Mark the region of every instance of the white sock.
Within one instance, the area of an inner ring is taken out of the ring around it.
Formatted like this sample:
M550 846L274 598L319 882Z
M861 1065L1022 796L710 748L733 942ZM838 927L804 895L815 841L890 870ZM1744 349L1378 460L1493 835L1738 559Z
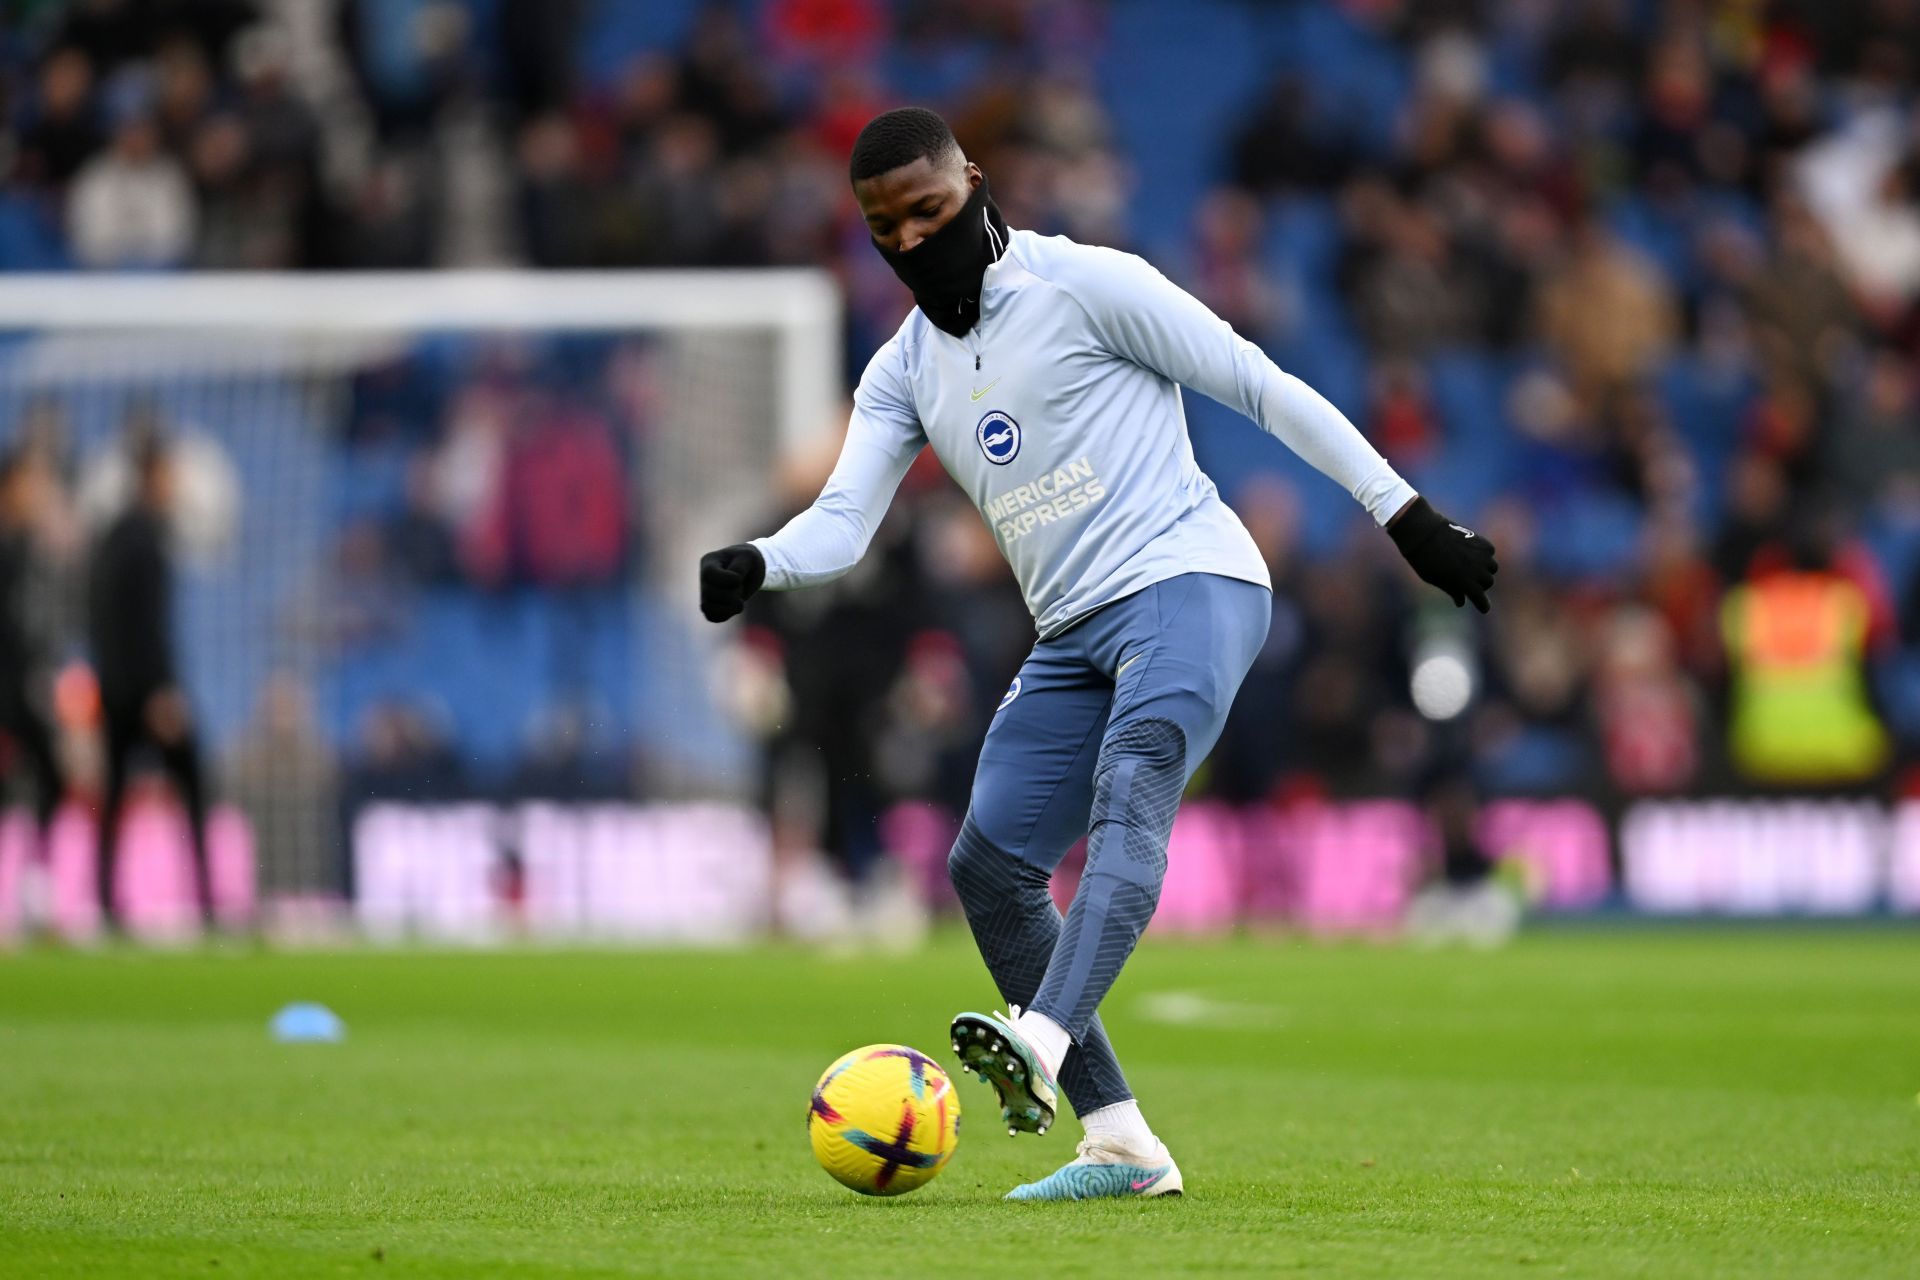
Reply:
M1057 1076L1065 1054L1071 1043L1070 1035L1063 1027L1044 1015L1028 1010L1020 1013L1014 1021L1014 1028L1038 1054L1050 1075Z
M1129 1151L1150 1152L1157 1146L1157 1138L1148 1126L1136 1100L1129 1100L1093 1110L1080 1118L1087 1136L1110 1139L1115 1144Z

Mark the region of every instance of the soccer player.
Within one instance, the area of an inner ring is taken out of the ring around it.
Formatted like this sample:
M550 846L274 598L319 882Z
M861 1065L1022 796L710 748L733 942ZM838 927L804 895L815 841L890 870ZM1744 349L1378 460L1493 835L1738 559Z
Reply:
M1348 490L1387 531L1420 578L1484 612L1496 567L1493 547L1422 500L1335 408L1137 256L1007 228L984 179L937 114L907 107L869 121L853 148L849 176L876 249L913 293L917 308L865 368L838 463L817 501L774 535L707 554L700 563L702 613L716 623L737 615L755 590L800 588L837 578L858 562L911 461L928 444L980 510L1014 571L1037 624L1038 640L991 721L949 870L981 954L1009 1008L1008 1016L961 1013L951 1030L962 1063L995 1086L1009 1131L1045 1132L1062 1085L1086 1132L1074 1161L1009 1198L1070 1199L1178 1193L1182 1175L1141 1114L1096 1012L1157 905L1176 806L1192 772L1210 749L1271 620L1269 576L1252 539L1195 463L1178 389L1185 385L1239 410ZM1051 871L1084 833L1087 868L1063 922L1047 892Z

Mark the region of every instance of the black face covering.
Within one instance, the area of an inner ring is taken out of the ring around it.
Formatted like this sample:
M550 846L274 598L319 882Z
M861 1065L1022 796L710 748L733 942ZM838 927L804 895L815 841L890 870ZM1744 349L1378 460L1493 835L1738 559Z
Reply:
M1007 226L989 194L984 176L960 211L949 222L907 252L891 250L875 242L875 248L913 294L915 301L933 324L956 337L964 336L978 320L983 273L1004 252L1008 242Z

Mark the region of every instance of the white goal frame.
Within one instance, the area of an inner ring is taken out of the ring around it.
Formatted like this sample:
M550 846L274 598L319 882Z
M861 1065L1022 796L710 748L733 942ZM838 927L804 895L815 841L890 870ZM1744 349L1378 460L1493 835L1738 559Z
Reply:
M678 626L646 659L650 679L688 691L688 707L703 706L713 641L694 607L696 555L706 547L737 540L774 512L780 455L815 451L845 427L842 290L833 275L820 269L589 271L482 270L314 273L0 273L0 333L29 339L0 360L0 394L22 409L41 391L94 384L111 390L103 403L176 378L230 385L241 418L259 397L263 412L281 412L274 387L288 386L288 396L337 395L347 376L397 355L426 334L660 337L663 393L630 476L642 503L632 518L645 536L629 570L629 600ZM251 638L281 604L249 584L281 581L259 568L272 557L234 537L209 554L207 580L238 584L227 643L260 667L312 672L322 643L306 625L271 634L272 648ZM737 791L742 774L731 729L669 725L663 731L686 749L654 763L661 796L708 798ZM329 536L321 469L289 463L281 473L299 492L271 518L288 532L271 554L298 558ZM234 688L220 696L229 726L256 679L252 665L218 663ZM675 395L713 395L719 408L711 411ZM240 505L266 511L275 498L255 496ZM100 444L100 412L89 429Z
M771 332L777 336L778 393L775 437L783 449L795 449L827 428L839 411L843 308L839 287L828 273L819 269L581 271L466 270L421 272L120 274L0 274L0 330L112 333L301 332L344 335L456 330L626 331L656 329Z

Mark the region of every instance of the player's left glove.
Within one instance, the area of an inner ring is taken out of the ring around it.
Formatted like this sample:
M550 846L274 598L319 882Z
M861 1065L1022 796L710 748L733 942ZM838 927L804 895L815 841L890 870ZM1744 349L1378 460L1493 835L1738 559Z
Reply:
M1470 599L1481 613L1489 612L1487 593L1492 587L1498 568L1494 545L1471 529L1451 521L1418 496L1387 529L1401 553L1421 579L1450 596L1457 608Z
M732 618L742 612L747 601L764 583L766 565L762 553L750 544L738 544L705 554L700 560L700 596L702 613L708 621L718 623Z

